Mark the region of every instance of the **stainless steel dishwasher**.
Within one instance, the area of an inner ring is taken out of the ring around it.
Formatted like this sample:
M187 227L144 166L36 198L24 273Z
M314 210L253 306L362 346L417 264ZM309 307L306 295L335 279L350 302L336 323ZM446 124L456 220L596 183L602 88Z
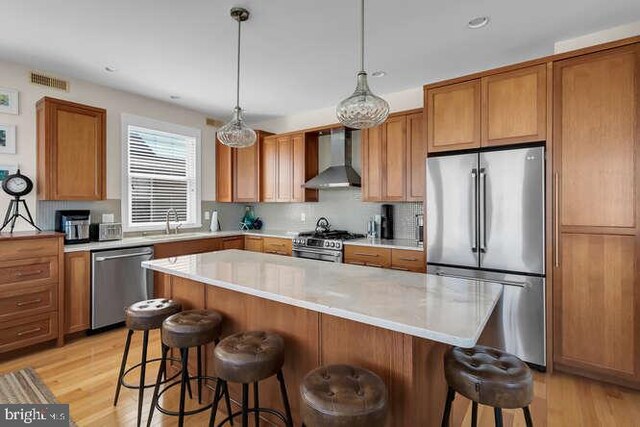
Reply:
M146 246L114 250L92 251L91 256L92 263L91 298L91 326L93 330L116 324L124 321L124 309L135 302L153 297L153 272L142 267L141 262L153 259L153 246Z

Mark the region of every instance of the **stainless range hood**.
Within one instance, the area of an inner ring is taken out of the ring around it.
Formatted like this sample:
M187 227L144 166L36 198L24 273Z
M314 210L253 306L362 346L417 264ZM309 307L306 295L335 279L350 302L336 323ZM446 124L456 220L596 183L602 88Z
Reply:
M351 130L343 127L337 128L331 130L331 165L315 177L305 183L305 188L316 189L329 189L334 188L357 187L361 187L361 178L357 172L352 168L352 149Z

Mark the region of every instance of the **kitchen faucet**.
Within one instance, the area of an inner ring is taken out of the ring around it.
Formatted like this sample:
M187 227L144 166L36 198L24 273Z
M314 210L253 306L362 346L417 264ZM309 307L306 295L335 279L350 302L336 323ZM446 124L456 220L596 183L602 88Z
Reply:
M172 230L170 223L170 213L173 212L176 223L175 229L173 229L173 234L178 234L178 231L181 225L179 222L178 217L177 211L173 208L169 208L166 213L166 221L165 234L171 234Z

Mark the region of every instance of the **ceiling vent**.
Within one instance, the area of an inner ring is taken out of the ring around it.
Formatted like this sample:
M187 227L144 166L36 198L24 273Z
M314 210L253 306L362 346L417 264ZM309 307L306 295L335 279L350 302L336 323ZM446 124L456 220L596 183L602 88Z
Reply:
M61 79L45 75L45 74L34 72L30 72L30 83L34 84L47 87L65 91L69 91L69 82Z

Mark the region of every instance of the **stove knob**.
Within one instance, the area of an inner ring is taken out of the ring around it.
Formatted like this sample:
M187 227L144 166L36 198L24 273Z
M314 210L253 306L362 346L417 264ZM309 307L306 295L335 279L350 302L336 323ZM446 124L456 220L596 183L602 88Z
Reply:
M331 242L331 247L334 247L335 249L336 243L335 242Z

